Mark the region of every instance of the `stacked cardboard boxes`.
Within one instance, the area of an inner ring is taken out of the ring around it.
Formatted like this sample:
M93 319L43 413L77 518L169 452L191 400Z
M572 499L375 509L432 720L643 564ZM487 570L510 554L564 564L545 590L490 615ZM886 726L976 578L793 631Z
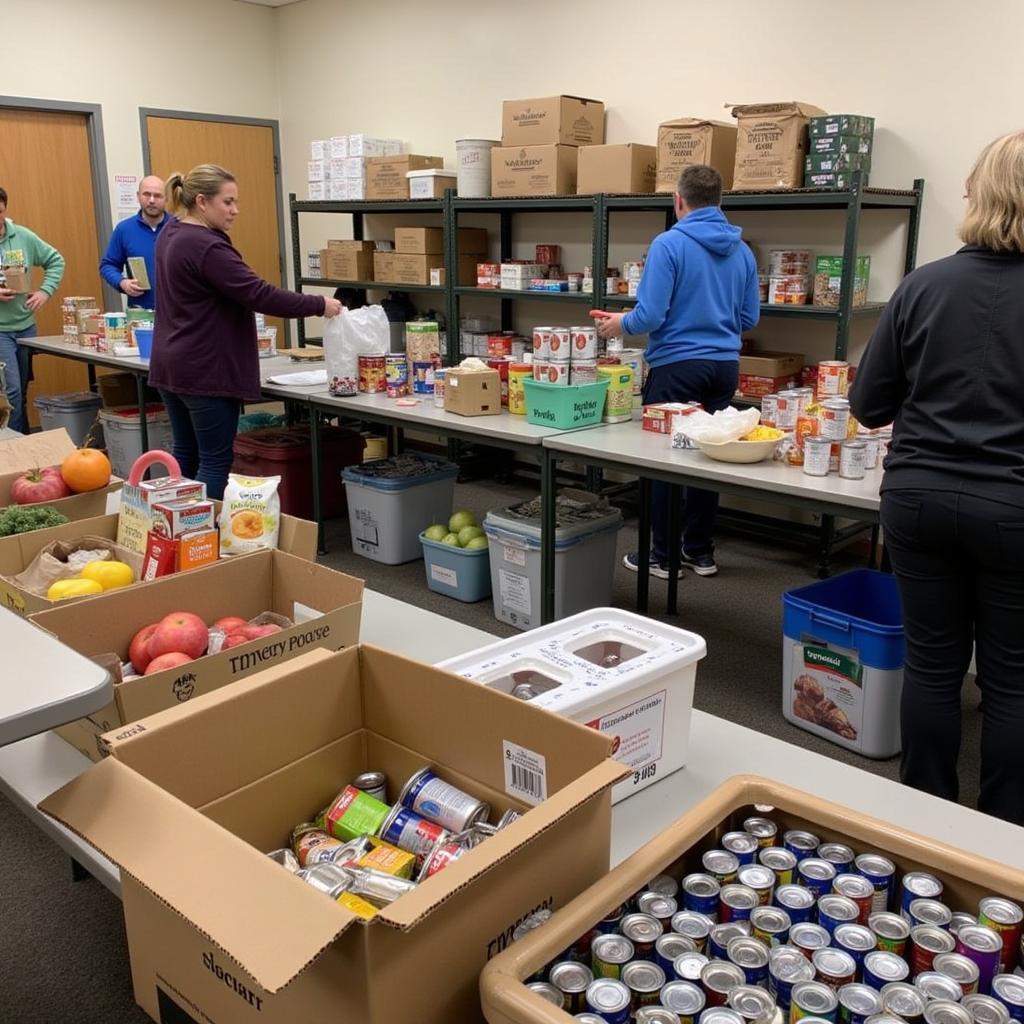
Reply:
M809 141L805 164L804 187L846 190L851 187L853 171L863 171L863 183L867 184L872 158L874 119L863 115L830 115L811 119L808 126Z
M444 283L435 277L439 270L442 274L445 263L443 230L439 227L408 226L395 228L395 251L392 255L392 276L386 279L397 283L414 284ZM458 232L458 265L457 284L470 286L476 283L476 267L478 262L487 252L487 230L476 228L460 228Z
M329 240L326 249L320 250L320 276L326 280L353 281L367 281L374 280L374 259L375 243L371 241L341 240Z
M379 138L362 134L336 136L311 142L307 176L308 184L307 198L311 201L340 201L363 200L368 198L366 182L366 161L372 158L400 156L405 146L401 140Z

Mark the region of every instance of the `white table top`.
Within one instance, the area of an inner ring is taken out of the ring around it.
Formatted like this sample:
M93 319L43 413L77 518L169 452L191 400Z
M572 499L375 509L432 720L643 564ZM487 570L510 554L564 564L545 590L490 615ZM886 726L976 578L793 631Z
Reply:
M0 681L0 746L37 734L82 717L105 706L112 699L113 687L110 675L96 664L54 640L36 626L7 609L0 609L0 648L4 653L5 666Z
M767 501L773 492L781 496L830 503L845 507L877 513L880 503L879 488L882 478L882 469L869 470L863 480L842 479L835 474L822 478L805 475L801 468L773 461L744 465L717 462L698 450L672 449L668 436L643 430L639 422L606 425L591 430L558 434L544 439L545 447L585 461L587 457L620 463L626 468L659 470L733 487L748 487L758 490Z
M119 357L109 353L99 353L92 349L84 348L76 342L68 341L62 336L44 336L22 340L22 344L34 351L70 358L100 366L116 368L134 372L144 372L148 370L148 361L135 356L127 357Z

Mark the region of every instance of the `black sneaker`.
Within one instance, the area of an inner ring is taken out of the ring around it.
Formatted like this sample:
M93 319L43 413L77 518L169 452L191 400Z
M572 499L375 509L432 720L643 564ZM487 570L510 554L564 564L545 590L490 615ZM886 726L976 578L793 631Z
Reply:
M691 569L696 575L707 577L717 574L718 569L712 554L703 554L695 556L690 556L684 551L681 555L681 565Z
M660 579L669 579L669 567L667 563L658 562L652 555L649 562L649 571L651 576ZM624 556L623 561L623 565L630 571L635 573L639 571L639 556L638 552L633 552ZM677 571L677 578L682 578L683 574L681 568Z

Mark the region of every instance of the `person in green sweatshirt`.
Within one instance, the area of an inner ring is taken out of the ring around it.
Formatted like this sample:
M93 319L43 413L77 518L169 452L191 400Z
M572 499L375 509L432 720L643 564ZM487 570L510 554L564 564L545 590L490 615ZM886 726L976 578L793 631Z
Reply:
M7 267L31 268L37 266L43 268L44 276L40 289L27 294L16 292L6 286L6 277L0 285L0 362L5 363L6 393L12 409L9 427L23 433L29 432L25 404L30 365L30 353L18 344L18 339L36 336L35 314L59 288L64 273L65 261L59 251L28 229L6 218L8 195L0 186L0 274Z

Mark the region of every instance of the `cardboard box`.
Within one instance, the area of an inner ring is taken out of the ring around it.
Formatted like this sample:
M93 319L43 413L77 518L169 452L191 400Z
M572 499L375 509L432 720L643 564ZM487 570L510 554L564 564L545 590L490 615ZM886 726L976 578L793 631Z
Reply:
M738 378L737 393L748 398L759 398L798 386L798 378L794 375L788 375L777 377L770 377L758 375L741 373Z
M680 173L687 167L695 165L710 165L722 174L724 189L731 189L734 174L737 128L733 124L698 118L682 117L660 124L658 129L656 191L674 193Z
M9 266L0 269L0 282L3 286L16 293L23 294L32 292L32 272L31 268L19 266Z
M364 251L331 249L321 250L321 277L326 280L355 281L373 281L373 249Z
M394 251L375 251L373 254L373 280L383 282L391 282L395 280L395 269L394 265L395 255Z
M747 354L741 354L739 370L741 374L757 375L767 377L787 377L799 374L804 364L804 355L795 353L763 352Z
M77 448L64 428L60 428L0 441L0 508L12 504L11 489L14 482L28 470L62 465L63 460ZM73 521L91 518L105 514L107 494L120 488L122 484L120 478L112 476L109 484L102 489L40 504L52 507Z
M29 593L13 584L10 578L22 573L43 548L57 541L76 540L86 535L116 541L119 531L119 514L91 516L47 529L0 539L0 608L7 608L18 614L25 616L55 608L59 604ZM281 514L278 544L280 550L308 561L315 561L317 546L317 528L315 523ZM90 595L82 598L67 599L59 603L61 607L87 600L92 600L105 595ZM215 501L215 507L219 516L220 503Z
M443 169L443 158L439 157L405 154L396 156L379 156L367 158L365 165L366 199L371 200L409 200L409 183L406 176L409 171L432 168Z
M447 189L457 189L457 172L451 171L429 169L421 171L413 171L408 173L410 199L443 199Z
M823 110L807 103L790 101L786 102L734 106L732 111L738 126L734 177L732 186L733 190L767 190L802 187L803 179L803 164L807 149L807 127L810 117L823 114Z
M576 193L578 148L570 145L539 145L526 147L494 148L491 152L491 194L496 197L572 195Z
M455 676L366 645L330 656L317 652L104 737L111 755L43 802L44 812L69 826L119 865L136 1002L155 1020L261 1021L270 1024L339 1022L445 1024L480 1020L479 973L489 958L509 945L515 925L539 907L557 909L608 871L611 823L609 786L623 775L623 766L607 758L611 743L601 734ZM302 882L263 854L284 844L292 827L324 807L356 773L372 768L386 772L392 793L421 765L435 764L443 777L491 804L494 818L507 809L527 810L524 793L512 787L505 751L516 748L545 768L547 798L501 832L367 921Z
M836 153L810 153L805 158L804 164L805 176L827 173L849 172L860 169L870 172L871 166L871 156L857 153L843 152Z
M496 370L474 370L453 367L448 369L445 380L444 399L444 410L465 416L497 415L502 412L500 372Z
M32 622L87 658L112 654L125 659L131 639L140 628L176 611L192 611L209 623L225 615L237 615L248 620L268 610L296 621L291 628L152 675L128 679L116 684L112 703L86 717L105 732L209 692L259 670L291 659L301 653L322 647L334 651L358 643L363 581L281 551L268 551L220 561L215 565L162 578L136 588L117 591L69 607L64 605L31 616Z
M869 167L872 150L872 139L862 137L839 135L828 135L830 136L810 137L809 142L809 156L849 154L868 158Z
M395 251L400 253L421 254L442 254L444 250L443 229L439 227L406 226L395 228ZM485 255L488 250L488 238L486 229L476 228L458 228L458 249L460 254Z
M829 115L811 118L808 127L810 138L833 136L851 136L863 138L869 140L873 139L875 119L866 115Z
M807 188L813 188L839 190L850 190L853 186L853 177L855 172L845 170L833 173L808 173L804 174L803 186ZM866 170L861 172L861 186L867 186L869 182L869 174Z
M604 104L596 100L566 95L550 97L503 101L503 107L501 143L503 147L517 147L561 144L575 146L602 144L604 140Z
M657 147L636 144L584 146L580 149L578 157L577 194L610 193L652 193L655 187Z
M377 250L375 242L366 240L338 239L329 239L327 243L327 249L336 252L363 253L372 253Z
M444 267L445 261L443 255L403 253L394 253L394 276L392 280L397 283L416 284L431 284L431 271ZM477 255L466 255L459 258L458 267L458 285L471 286L475 284Z

